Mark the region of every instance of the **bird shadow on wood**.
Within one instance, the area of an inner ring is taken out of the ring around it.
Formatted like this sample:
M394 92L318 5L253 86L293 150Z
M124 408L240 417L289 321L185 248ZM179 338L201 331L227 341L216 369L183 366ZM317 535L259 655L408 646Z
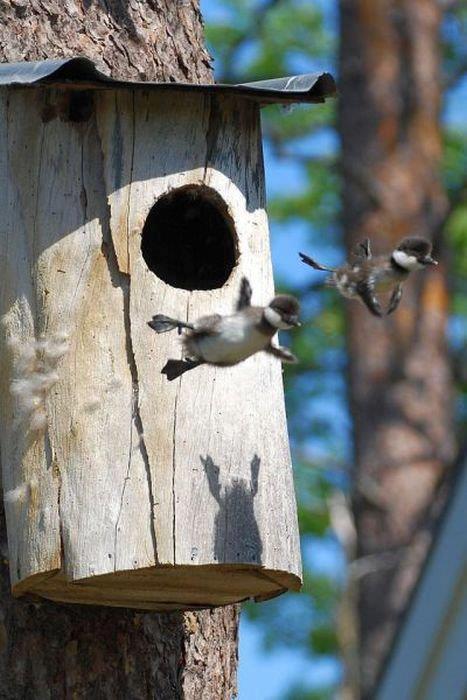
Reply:
M255 453L250 464L250 480L235 478L222 486L219 478L220 469L208 454L205 459L200 457L208 481L210 492L220 507L215 518L214 558L218 563L246 563L261 564L263 547L254 511L254 499L258 491L258 479L261 460Z

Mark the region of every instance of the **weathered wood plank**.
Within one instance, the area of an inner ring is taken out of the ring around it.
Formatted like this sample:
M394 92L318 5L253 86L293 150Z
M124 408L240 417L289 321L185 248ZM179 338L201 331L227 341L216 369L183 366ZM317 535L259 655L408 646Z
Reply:
M27 263L18 279L28 279L32 269L35 289L29 292L36 318L35 333L49 338L58 332L69 334L70 348L60 367L60 379L47 398L48 430L33 442L32 468L36 482L43 485L43 472L54 478L54 496L39 494L38 498L46 512L59 503L66 572L72 579L137 566L146 566L155 562L153 535L151 531L151 511L146 472L133 412L133 378L128 361L124 291L112 253L108 216L95 123L71 127L66 122L55 120L37 125L40 138L35 161L30 151L28 160L18 158L18 139L13 135L12 160L15 164L14 182L21 197L14 207L27 223L22 264ZM36 572L34 563L27 563L38 548L34 536L23 542L26 574ZM136 487L138 508L132 505L129 516L127 502ZM38 197L30 197L29 185L32 181L38 183ZM45 462L41 469L36 452L41 444ZM9 244L21 254L18 237L14 236ZM24 292L12 290L21 301ZM31 168L36 168L37 178L31 175ZM17 222L12 222L12 231L17 230ZM48 455L43 443L48 439Z
M96 113L103 157L103 164L108 204L110 208L110 231L119 269L122 273L129 273L129 252L128 247L129 233L128 229L129 199L132 176L135 127L134 100L134 93L128 89L118 91L104 91L96 95Z
M31 580L29 590L35 594L57 601L90 604L97 604L160 610L203 608L240 602L249 598L253 594L262 600L270 599L289 589L298 590L300 580L290 574L278 572L263 574L263 570L245 566L221 565L217 564L205 566L159 566L127 572L96 577L70 584L61 574L36 582Z
M35 215L40 189L40 163L43 134L43 126L38 111L31 108L34 101L28 91L11 91L0 89L1 110L0 129L2 142L1 151L2 214L0 218L1 277L0 314L1 318L0 375L1 414L0 425L0 439L2 454L2 480L9 537L9 553L11 578L13 583L34 574L46 574L59 568L61 563L58 506L58 483L51 469L45 433L34 433L29 418L38 417L43 409L42 401L37 411L28 411L32 401L30 364L35 356L35 342L38 337L37 298L32 280L34 273L34 247ZM24 382L22 390L15 400L10 391L14 379ZM24 121L19 117L28 113L31 117Z
M136 115L133 178L130 194L129 215L129 241L131 282L130 297L131 337L139 384L139 405L154 492L156 538L158 545L158 559L161 564L174 562L175 543L173 530L174 516L174 482L173 467L175 419L178 389L177 382L170 383L159 373L168 357L181 357L180 341L176 334L156 335L146 324L156 312L163 310L167 314L186 318L189 292L171 287L157 278L148 268L141 255L141 233L148 214L157 199L173 188L200 182L203 174L206 132L204 100L195 95L180 100L180 96L166 96L162 99L154 94L137 94L135 106Z
M95 120L71 127L65 122L49 123L42 150L42 175L53 193L53 205L57 212L56 221L50 222L51 206L44 191L37 210L36 235L41 251L37 281L39 293L48 286L56 293L46 295L42 312L44 325L50 329L57 320L69 323L70 351L64 362L64 375L57 387L53 415L56 424L51 431L51 448L61 479L60 513L66 572L72 580L155 563L155 557L151 526L151 510L144 460L141 453L134 412L134 386L127 345L126 280L119 275L112 244L103 178L102 159ZM137 507L131 506L131 527L128 527L128 500L135 491ZM57 154L61 154L62 162L57 162Z

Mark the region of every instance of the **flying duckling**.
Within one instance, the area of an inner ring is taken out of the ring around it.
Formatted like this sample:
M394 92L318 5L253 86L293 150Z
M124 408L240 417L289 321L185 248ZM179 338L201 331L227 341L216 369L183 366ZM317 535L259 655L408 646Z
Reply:
M326 285L335 287L344 297L360 299L373 315L380 317L384 315L376 295L380 292L392 292L386 314L388 315L396 311L402 296L402 286L412 271L439 264L431 257L432 245L428 240L420 237L409 237L402 240L392 254L372 257L369 238L359 244L356 259L336 268L325 267L304 253L298 253L302 261L315 269L332 273L326 280Z
M217 314L202 317L192 324L173 319L162 314L155 315L147 324L159 334L176 329L183 334L182 343L186 356L185 360L169 359L162 371L171 382L183 373L200 365L231 366L241 362L257 352L264 351L273 355L285 363L294 363L298 360L287 348L272 344L272 340L277 331L299 326L299 302L291 295L276 295L267 307L251 306L252 289L246 277L241 280L241 287L235 313L225 316Z

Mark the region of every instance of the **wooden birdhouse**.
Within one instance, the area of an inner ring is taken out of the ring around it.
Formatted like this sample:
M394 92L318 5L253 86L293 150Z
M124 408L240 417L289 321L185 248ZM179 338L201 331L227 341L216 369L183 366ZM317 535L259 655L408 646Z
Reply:
M0 169L1 457L12 589L16 595L33 594L58 601L155 609L190 608L222 605L249 598L264 599L300 586L301 572L298 529L279 360L261 353L232 368L200 367L169 383L161 371L168 358L182 358L178 333L155 334L146 324L155 312L189 320L211 312L232 312L243 275L251 281L254 303L265 304L274 296L265 201L259 108L266 103L321 102L335 91L329 74L301 76L237 86L118 82L98 72L90 60L78 59L0 66Z

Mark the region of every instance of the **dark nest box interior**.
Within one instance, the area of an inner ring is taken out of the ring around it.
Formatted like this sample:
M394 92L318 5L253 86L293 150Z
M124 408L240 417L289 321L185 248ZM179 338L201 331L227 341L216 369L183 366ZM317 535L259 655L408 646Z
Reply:
M143 257L148 267L162 280L172 286L188 290L206 290L220 288L226 283L237 261L237 252L235 228L224 200L212 189L197 185L191 185L176 189L160 197L151 209L143 227L141 249Z
M88 59L79 59L0 65L0 210L0 434L3 494L7 520L9 564L14 595L32 594L58 601L164 610L216 606L251 598L262 600L301 586L301 569L297 518L286 423L280 362L261 353L236 366L220 369L204 366L170 383L160 372L167 359L183 356L177 333L155 335L146 322L157 312L190 321L208 313L227 313L233 310L242 276L247 275L253 288L253 303L266 304L273 294L259 117L260 107L267 103L321 102L336 90L329 74L300 76L237 86L121 82L100 73Z

